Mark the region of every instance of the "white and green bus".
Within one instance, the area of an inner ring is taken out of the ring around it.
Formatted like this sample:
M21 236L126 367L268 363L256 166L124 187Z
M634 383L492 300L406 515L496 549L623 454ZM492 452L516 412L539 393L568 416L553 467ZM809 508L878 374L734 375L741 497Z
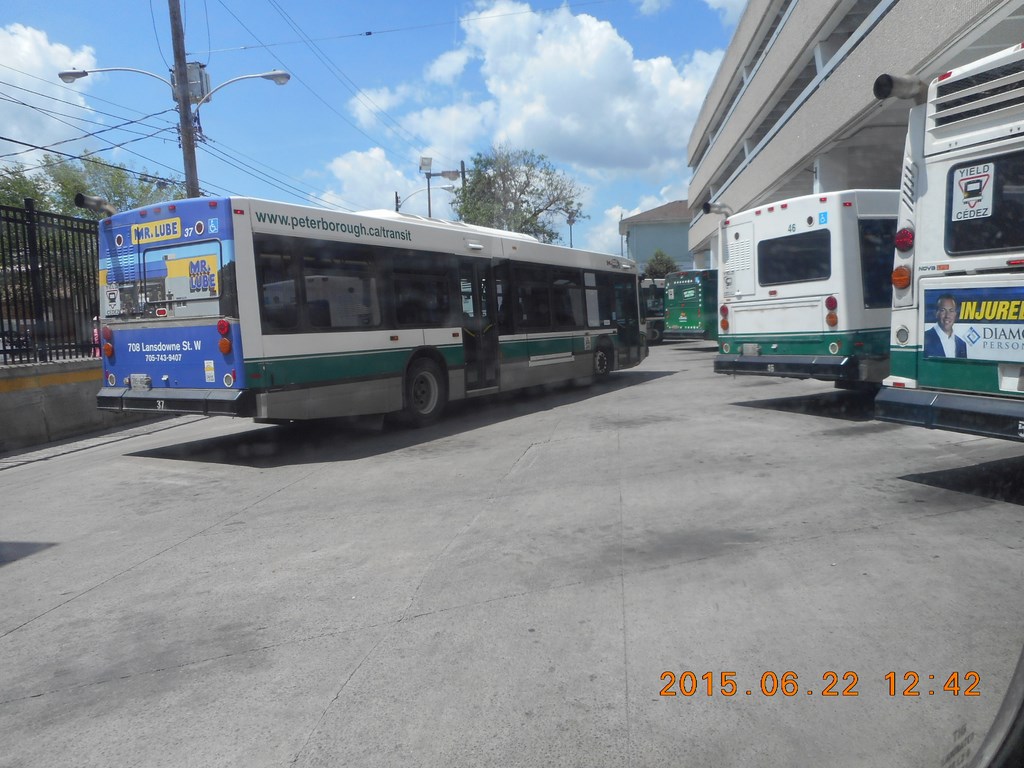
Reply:
M640 312L637 265L615 256L543 244L529 236L386 211L343 213L254 199L230 197L184 200L118 213L100 225L100 290L104 384L97 396L100 409L245 416L268 422L399 412L417 426L437 420L448 401L545 384L592 379L639 363L646 355L644 314Z
M898 192L894 190L847 190L805 196L768 204L727 216L720 226L718 353L714 362L715 373L807 378L834 382L838 386L877 386L888 372L891 264Z
M876 417L888 421L1017 440L1024 440L1024 132L1024 47L1018 45L946 72L928 83L883 74L874 84L877 97L901 96L919 102L910 111L892 278L891 372L876 400Z

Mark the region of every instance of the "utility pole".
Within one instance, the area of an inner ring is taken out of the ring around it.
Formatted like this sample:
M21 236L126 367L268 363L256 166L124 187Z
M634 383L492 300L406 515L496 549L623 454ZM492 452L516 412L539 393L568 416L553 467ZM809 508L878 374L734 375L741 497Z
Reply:
M180 137L183 159L187 197L200 197L200 193L195 150L195 136L192 116L188 75L185 54L184 34L179 0L168 0L174 61L174 70L175 98L178 104Z

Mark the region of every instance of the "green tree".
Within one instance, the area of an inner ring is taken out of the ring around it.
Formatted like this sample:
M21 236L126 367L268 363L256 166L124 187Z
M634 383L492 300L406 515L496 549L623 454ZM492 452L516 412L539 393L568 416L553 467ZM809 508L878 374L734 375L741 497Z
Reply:
M655 250L654 254L647 262L644 277L653 279L664 278L667 274L679 270L676 262L659 248Z
M107 163L85 156L80 160L69 160L46 153L40 166L32 171L21 165L8 166L0 169L0 204L21 207L26 196L35 199L37 209L85 218L101 218L102 214L76 207L74 201L76 194L80 192L105 199L119 211L169 200L180 199L186 196L182 182L168 181L133 171L125 166Z
M579 200L582 191L575 181L554 167L545 156L530 150L515 150L503 145L491 149L487 154L478 153L472 160L472 170L468 173L465 187L456 190L453 206L460 219L468 223L532 235L547 244L561 241L556 227L571 218L573 222L589 217L582 214Z

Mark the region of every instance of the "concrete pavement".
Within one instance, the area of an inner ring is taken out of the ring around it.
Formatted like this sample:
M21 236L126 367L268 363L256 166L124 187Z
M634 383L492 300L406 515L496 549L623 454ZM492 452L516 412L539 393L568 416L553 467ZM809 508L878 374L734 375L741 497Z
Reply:
M433 428L411 431L333 424L285 428L256 426L242 420L186 418L27 458L0 471L0 538L14 555L0 569L0 765L495 766L938 766L960 744L962 755L981 739L998 705L1024 640L1022 547L1023 460L1016 444L873 422L868 400L816 382L715 376L708 345L683 343L656 347L645 364L592 387L464 404ZM960 694L941 690L955 671ZM977 672L979 696L963 696Z

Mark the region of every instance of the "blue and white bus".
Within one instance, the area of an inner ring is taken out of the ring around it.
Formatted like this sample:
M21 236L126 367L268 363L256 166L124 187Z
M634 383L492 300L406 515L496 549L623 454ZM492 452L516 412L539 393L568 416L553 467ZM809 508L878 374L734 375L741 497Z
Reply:
M386 211L344 213L254 199L233 197L182 200L115 214L100 225L100 289L104 382L97 405L106 410L236 415L272 422L398 412L418 426L438 419L447 401L538 385L595 378L640 363L646 355L644 314L640 312L636 263L619 257L544 244L529 236Z

